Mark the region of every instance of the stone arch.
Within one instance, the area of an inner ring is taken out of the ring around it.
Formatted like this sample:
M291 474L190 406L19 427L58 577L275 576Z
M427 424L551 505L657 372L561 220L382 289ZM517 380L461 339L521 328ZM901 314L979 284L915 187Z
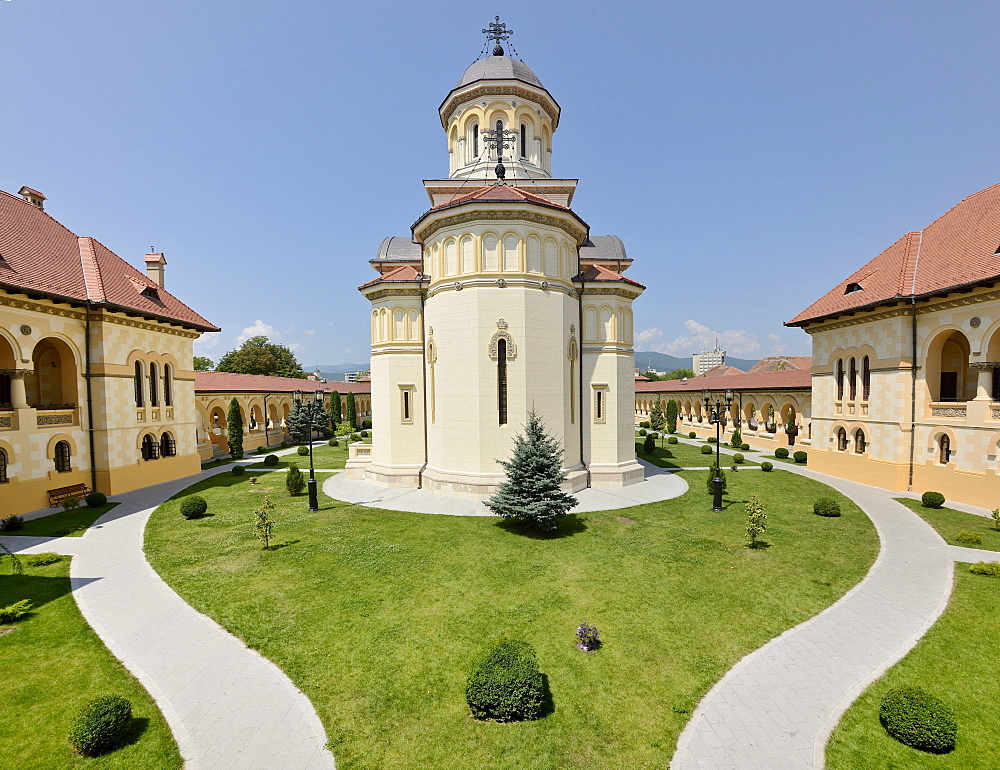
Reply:
M15 337L8 332L5 328L0 327L0 368L14 369L18 367L21 355L21 348Z
M383 342L387 342L390 340L389 323L389 317L388 310L384 307L380 309L380 320L381 332L380 337Z
M34 366L34 375L25 380L29 403L54 404L79 403L78 382L78 353L72 344L60 336L50 335L39 340L33 348L32 359Z
M957 452L959 447L958 436L955 430L949 426L934 426L932 430L928 433L926 448L934 463L937 464L943 464L940 457L943 448L942 444L947 444L947 449L949 453L949 463L951 457Z
M500 272L500 236L496 233L491 231L483 234L481 238L481 258L482 270L485 272Z
M558 252L558 244L554 238L546 238L543 245L543 260L544 262L543 271L546 276L555 277L559 277Z
M382 341L380 335L379 312L377 309L373 309L371 317L371 335L372 343L376 344Z
M613 309L609 306L601 306L598 326L598 337L599 341L604 342L615 340L614 315Z
M575 273L572 251L569 245L564 243L562 247L562 267L560 275L564 279L569 280L573 278Z
M521 272L520 241L519 236L515 233L505 233L502 240L502 270L505 272Z
M391 340L397 342L405 340L405 312L403 308L397 306L392 308L391 333Z
M542 259L541 242L538 236L533 233L528 235L525 241L526 263L526 271L530 273L542 274Z
M475 257L475 243L474 239L471 235L467 235L462 238L460 245L460 256L459 269L462 274L468 274L476 272L477 267Z
M454 276L458 274L458 246L456 238L447 238L443 244L444 260L444 267L442 273L444 277Z
M596 307L592 306L586 306L584 314L584 341L598 341L598 311Z
M79 451L76 442L69 434L63 433L59 433L50 437L46 446L46 458L50 460L55 460L55 451L56 445L60 442L66 442L70 448L72 457L78 457Z
M411 308L407 313L407 327L406 332L407 340L412 341L419 341L421 337L419 323L419 315L416 308Z
M971 347L968 339L962 330L952 325L937 331L926 343L924 355L925 367L924 381L931 401L967 401L966 388L970 382L975 383L975 373L969 369L968 364Z

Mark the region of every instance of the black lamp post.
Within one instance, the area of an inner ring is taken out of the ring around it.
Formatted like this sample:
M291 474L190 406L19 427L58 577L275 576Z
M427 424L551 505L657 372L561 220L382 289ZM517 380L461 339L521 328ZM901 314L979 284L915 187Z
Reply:
M324 394L322 390L315 391L313 402L304 402L302 391L296 390L293 397L295 403L301 410L308 422L309 428L308 442L309 448L309 478L307 483L309 504L309 512L319 511L317 485L314 472L313 451L313 431L317 421L317 414L322 414L322 406Z
M722 484L720 455L721 429L724 418L723 409L728 410L732 403L734 394L731 389L726 389L724 397L724 405L717 395L713 402L711 390L705 389L702 394L705 407L709 414L709 420L710 424L714 423L716 427L716 474L713 480L713 512L722 512Z

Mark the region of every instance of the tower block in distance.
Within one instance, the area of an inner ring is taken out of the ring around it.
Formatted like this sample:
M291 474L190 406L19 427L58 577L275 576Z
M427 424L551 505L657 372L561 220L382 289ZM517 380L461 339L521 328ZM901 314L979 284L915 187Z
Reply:
M411 226L412 237L386 237L372 263L381 275L359 289L371 301L373 445L370 458L351 457L347 476L390 486L419 487L446 494L486 498L504 477L497 460L507 458L532 408L564 448L565 489L573 492L588 486L624 486L644 480L634 452L634 382L632 302L645 288L623 275L631 263L619 237L589 235L589 225L570 208L577 181L551 176L552 138L560 119L560 107L527 64L507 55L502 45L511 32L498 23L487 29L494 53L472 63L438 109L447 138L449 177L423 181L432 206Z

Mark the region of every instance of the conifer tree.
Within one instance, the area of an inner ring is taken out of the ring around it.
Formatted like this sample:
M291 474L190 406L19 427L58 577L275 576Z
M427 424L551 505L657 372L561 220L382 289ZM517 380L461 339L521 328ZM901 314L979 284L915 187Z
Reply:
M666 429L668 433L672 433L676 432L678 409L678 403L672 399L667 402L665 418L666 416Z
M714 486L713 481L717 474L722 479L722 489L723 493L727 493L727 481L725 471L719 468L719 466L713 457L710 464L706 485L709 494L714 494Z
M354 392L348 392L346 400L346 420L353 430L357 428L357 414Z
M311 436L311 428L309 414L310 404L294 404L286 421L286 426L290 435L297 441L302 442L306 442L310 440Z
M285 479L286 488L291 496L300 496L306 484L306 480L298 467L297 463L294 462L289 464Z
M335 431L342 420L342 400L339 391L333 390L330 395L329 411L331 422L331 426Z
M649 417L650 427L655 431L663 431L665 424L665 418L662 406L660 401L658 398L654 404L650 413L650 419Z
M523 434L515 437L514 450L510 459L496 461L505 469L507 477L498 487L497 492L484 503L496 515L517 520L531 528L546 531L557 529L557 518L565 515L569 509L578 504L578 500L560 489L560 485L567 477L561 466L563 451L556 440L545 433L544 426L537 413L531 410Z
M244 455L243 448L243 442L244 438L242 414L236 398L233 397L229 406L227 417L227 441L230 454L233 460L237 460L242 459Z

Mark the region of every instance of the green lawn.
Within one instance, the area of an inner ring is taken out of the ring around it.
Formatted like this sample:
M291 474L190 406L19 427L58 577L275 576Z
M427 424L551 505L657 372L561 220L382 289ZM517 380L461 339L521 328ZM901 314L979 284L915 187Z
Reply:
M896 500L914 511L932 526L949 544L995 551L1000 551L1000 531L993 530L993 519L944 507L937 509L924 507L920 501L908 498L896 498ZM983 540L982 544L971 544L958 542L954 537L961 530L973 531L981 535Z
M315 468L344 468L348 455L348 450L344 441L340 439L340 447L331 447L325 444L313 447L313 462ZM285 468L292 462L297 464L300 469L309 469L309 458L308 454L301 456L293 452L289 454L280 456L278 465L273 467ZM248 469L260 469L265 467L262 460L248 466Z
M11 532L0 533L3 536L38 536L45 537L82 536L91 525L102 515L119 504L116 502L110 502L105 505L93 508L84 505L74 510L68 511L59 510L50 515L40 518L26 521L22 529Z
M664 443L661 449L658 443L653 455L647 455L642 450L642 441L636 441L636 456L660 467L669 468L706 468L715 460L714 446L711 454L702 454L700 447L682 443L672 445ZM733 462L731 455L721 451L720 458L723 468L728 468ZM758 465L744 453L746 459L743 468Z
M560 537L529 537L494 517L459 517L390 512L321 499L321 511L310 515L305 498L286 497L281 474L262 474L253 488L245 477L218 476L191 487L208 501L210 517L182 521L174 499L153 514L146 531L146 551L154 567L184 598L278 664L309 697L324 722L339 768L495 768L666 767L681 729L702 696L739 658L829 605L863 577L879 550L872 524L850 501L815 481L787 473L729 475L728 510L712 514L702 472L690 472L691 490L676 500L608 512L570 515ZM484 647L506 636L533 643L553 694L554 711L540 721L505 725L473 721L463 697L467 670ZM760 495L769 511L768 547L751 551L744 547L742 503L751 492ZM266 493L269 488L277 505L274 550L264 551L251 535L250 512ZM575 650L574 630L585 620L599 627L603 646L590 656ZM835 520L813 515L810 502L821 495L839 498L845 515Z
M24 768L181 768L182 761L167 725L149 694L106 648L83 618L70 592L68 559L43 567L26 567L24 576L0 575L0 607L28 598L35 604L32 613L20 622L0 627L0 657L3 661L4 682L0 692L0 758L0 766ZM123 695L133 703L134 720L126 745L102 757L88 760L75 754L66 740L71 722L89 700L107 694Z
M201 469L206 470L225 465L231 464L234 461L230 457L220 458L201 463Z
M977 768L987 770L1000 767L1000 745L997 740L997 704L1000 700L1000 679L996 674L996 662L1000 657L1000 579L970 574L967 564L956 564L956 578L952 597L944 614L910 653L869 688L850 708L833 734L826 750L827 767L833 770L871 770L875 768L905 768L971 770ZM958 729L955 751L945 755L933 755L904 746L888 736L879 723L878 712L881 698L891 687L917 684L942 699L955 713Z

